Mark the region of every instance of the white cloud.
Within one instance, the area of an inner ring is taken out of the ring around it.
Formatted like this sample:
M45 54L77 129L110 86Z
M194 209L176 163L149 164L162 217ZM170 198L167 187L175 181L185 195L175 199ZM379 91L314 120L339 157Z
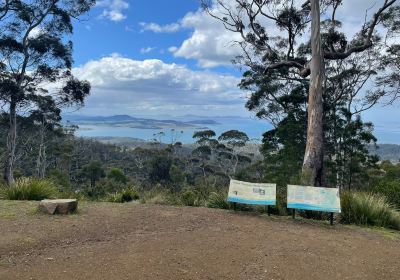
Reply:
M237 88L239 81L237 77L204 71L193 71L182 65L164 63L163 61L153 59L141 61L135 60L115 55L96 60L90 61L84 65L74 69L74 74L82 79L90 80L92 87L92 94L88 99L83 112L87 114L112 114L119 113L148 115L155 114L162 114L183 115L188 113L192 114L213 115L227 115L234 111L238 114L244 115L247 113L244 107L244 93Z
M223 65L231 65L231 61L241 52L241 48L234 42L242 41L241 36L237 33L226 30L221 22L213 18L205 12L200 9L196 12L189 12L180 20L175 24L180 26L180 29L194 30L178 47L172 47L168 50L178 57L196 60L201 67L208 68ZM359 31L366 17L368 21L377 9L382 6L383 0L353 0L344 2L337 12L337 18L343 21L342 29L351 39L355 33ZM268 21L262 23L267 29L269 34L273 36L279 35L280 31ZM222 14L215 5L210 10L215 14ZM234 1L225 0L225 5L235 5ZM305 1L299 1L296 3L301 3Z
M140 49L140 53L143 54L149 53L156 49L156 47L145 47L147 48L142 48Z
M182 25L184 28L193 29L194 31L189 38L184 41L177 49L171 49L175 57L182 57L188 59L194 59L198 61L198 65L202 67L207 68L223 65L231 65L231 61L240 53L240 47L234 42L242 40L238 34L226 30L222 24L204 12L200 10L194 13L188 13L182 20Z
M173 33L179 31L181 28L181 24L179 23L173 23L164 25L160 25L156 23L152 23L140 22L139 24L142 28L142 32L145 31L151 31L157 33Z
M34 27L36 28L33 28L29 34L28 38L29 37L30 38L34 38L38 37L38 36L43 34L43 30L39 27Z
M122 0L99 0L101 1L97 1L96 6L103 8L103 11L101 15L102 18L106 18L112 21L120 21L125 20L127 16L124 13L125 10L129 8L129 4L126 1Z

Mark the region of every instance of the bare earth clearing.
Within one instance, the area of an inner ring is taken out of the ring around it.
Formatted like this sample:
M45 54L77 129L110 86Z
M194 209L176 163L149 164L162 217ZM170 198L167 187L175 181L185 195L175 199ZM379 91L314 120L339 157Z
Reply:
M188 279L400 279L400 242L398 234L338 225L331 227L325 224L307 221L293 221L289 219L263 216L202 208L192 208L131 204L81 203L79 214L67 216L48 216L34 213L37 203L0 201L0 280L29 279Z

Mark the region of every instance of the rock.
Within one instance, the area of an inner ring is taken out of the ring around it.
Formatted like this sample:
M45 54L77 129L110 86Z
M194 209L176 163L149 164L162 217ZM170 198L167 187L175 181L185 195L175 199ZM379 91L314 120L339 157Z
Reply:
M72 213L77 210L78 201L75 199L56 199L52 200L44 199L46 200L42 200L39 204L39 210L45 213L53 215L54 214L67 214Z

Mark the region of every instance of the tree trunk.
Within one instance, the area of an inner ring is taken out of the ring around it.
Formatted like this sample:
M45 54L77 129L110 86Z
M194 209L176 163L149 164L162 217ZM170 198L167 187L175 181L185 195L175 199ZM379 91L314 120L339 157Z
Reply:
M15 158L16 140L17 134L16 111L16 102L12 100L10 104L10 106L9 111L10 109L9 118L9 129L7 139L7 149L4 174L4 179L8 185L10 185L14 183L13 169L14 165Z
M39 150L37 160L37 176L42 179L45 177L46 165L46 154L45 135L46 125L44 119L40 128L40 137Z
M302 176L303 184L318 186L322 186L323 170L323 152L324 148L323 135L323 94L324 72L324 64L321 44L320 27L320 11L319 0L311 0L311 17L312 21L311 28L311 38L312 58L310 68L311 72L309 92L308 103L308 116L307 139L306 148L302 171Z

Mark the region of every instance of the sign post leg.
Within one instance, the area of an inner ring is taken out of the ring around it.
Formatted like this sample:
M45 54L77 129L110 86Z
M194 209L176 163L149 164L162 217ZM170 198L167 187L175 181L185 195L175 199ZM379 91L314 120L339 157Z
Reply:
M236 202L233 202L233 210L236 211Z
M295 219L295 209L292 209L292 218Z
M270 205L267 206L267 211L269 217L271 215L270 206Z
M333 226L333 214L335 213L331 212L330 215L330 225Z

